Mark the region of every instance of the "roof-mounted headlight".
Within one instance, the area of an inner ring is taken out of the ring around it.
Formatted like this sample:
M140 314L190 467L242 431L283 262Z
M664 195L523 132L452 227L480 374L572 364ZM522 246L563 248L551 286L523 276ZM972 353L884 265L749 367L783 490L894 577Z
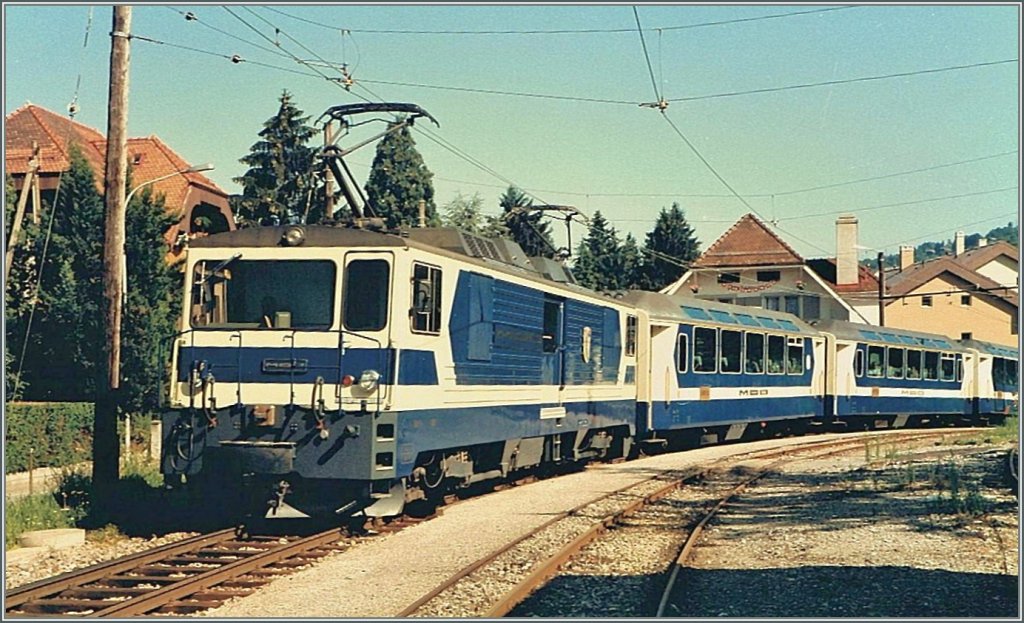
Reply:
M282 235L280 243L284 246L292 246L292 247L301 245L305 239L305 232L303 228L299 226L287 226Z

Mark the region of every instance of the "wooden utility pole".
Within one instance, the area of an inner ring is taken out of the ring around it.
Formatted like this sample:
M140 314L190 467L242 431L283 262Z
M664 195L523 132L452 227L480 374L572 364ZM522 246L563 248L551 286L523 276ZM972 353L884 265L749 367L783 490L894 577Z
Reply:
M103 283L106 302L105 329L107 364L105 377L98 385L95 409L93 451L93 476L94 494L101 505L96 509L102 514L119 477L119 443L117 428L120 382L120 352L122 309L122 282L124 278L122 259L125 242L125 204L127 163L126 150L129 52L131 6L114 6L111 34L110 74L105 179L105 206L103 261Z
M885 299L884 290L885 286L884 263L884 252L879 252L877 256L878 282L878 296L879 326L885 326L884 316L885 314Z
M30 160L26 174L24 178L20 196L17 202L10 235L7 246L5 257L4 278L5 282L8 280L13 261L14 251L19 237L28 197L31 190L36 185L39 166L39 144L33 141L33 154Z

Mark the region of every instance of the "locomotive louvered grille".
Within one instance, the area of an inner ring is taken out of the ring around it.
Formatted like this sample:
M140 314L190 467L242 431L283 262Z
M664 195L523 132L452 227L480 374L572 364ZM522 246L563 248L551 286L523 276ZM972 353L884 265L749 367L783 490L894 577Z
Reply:
M463 238L465 242L466 248L471 256L492 259L498 261L505 261L501 255L496 245L488 239L463 233Z

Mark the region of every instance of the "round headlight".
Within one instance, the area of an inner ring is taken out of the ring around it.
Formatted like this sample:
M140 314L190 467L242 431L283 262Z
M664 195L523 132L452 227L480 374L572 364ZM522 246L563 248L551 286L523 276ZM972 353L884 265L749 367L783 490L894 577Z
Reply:
M284 231L282 235L281 242L284 246L297 246L303 244L305 237L305 233L302 227L298 226L288 226Z
M364 371L361 375L359 381L360 387L367 391L373 391L378 385L380 377L380 373L374 370L370 369Z

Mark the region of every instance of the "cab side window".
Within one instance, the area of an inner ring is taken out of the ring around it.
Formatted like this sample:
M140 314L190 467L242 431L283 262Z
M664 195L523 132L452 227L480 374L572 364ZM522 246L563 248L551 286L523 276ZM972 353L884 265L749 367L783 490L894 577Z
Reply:
M411 321L412 332L435 334L440 333L441 313L441 291L442 277L440 268L417 263L413 263L413 271L411 299L412 303L410 311Z

